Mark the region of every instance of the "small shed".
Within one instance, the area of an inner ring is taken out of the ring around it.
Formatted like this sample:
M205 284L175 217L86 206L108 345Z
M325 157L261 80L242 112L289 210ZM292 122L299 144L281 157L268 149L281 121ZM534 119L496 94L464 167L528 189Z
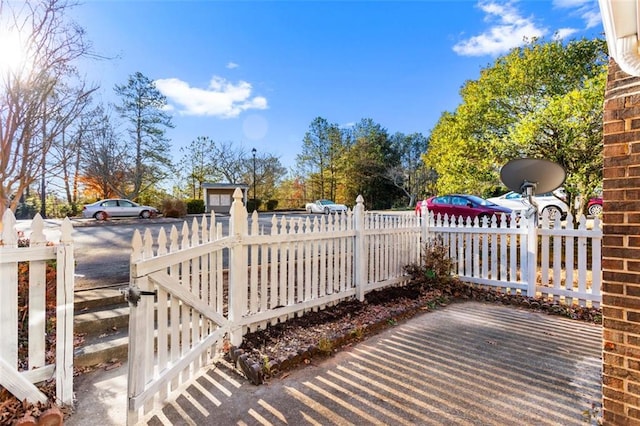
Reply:
M217 213L228 214L230 210L233 199L233 194L236 188L240 188L243 193L243 201L246 206L249 184L213 183L203 183L204 194L205 210L208 213L214 212Z

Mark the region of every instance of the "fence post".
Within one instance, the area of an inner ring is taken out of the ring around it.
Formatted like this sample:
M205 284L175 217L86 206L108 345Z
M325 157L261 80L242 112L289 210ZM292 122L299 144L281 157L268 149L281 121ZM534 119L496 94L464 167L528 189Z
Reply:
M241 324L239 325L247 305L248 279L247 253L243 245L243 237L246 236L248 227L247 223L248 215L246 208L243 203L243 195L240 189L236 188L233 195L234 200L230 210L229 231L229 235L237 237L238 241L234 243L230 250L229 257L229 269L228 318L231 326L230 335L230 343L235 346L239 346L242 342L243 333Z
M57 261L56 265L57 271L57 307L56 342L56 385L58 398L65 404L73 405L73 352L74 338L73 334L74 324L74 273L75 267L73 242L72 235L73 227L69 218L65 218L61 225L61 233L60 242L57 248Z
M538 214L536 210L525 222L527 227L527 269L526 273L527 285L527 297L535 297L536 293L537 258L538 250Z
M431 224L431 219L432 217L430 211L429 213L425 207L425 209L421 209L421 213L418 219L421 226L421 243L419 249L419 259L424 260L422 257L426 244L430 237L429 234L429 227Z
M367 254L365 249L364 232L364 198L359 194L356 200L356 205L353 210L354 214L355 244L354 245L355 250L354 261L354 269L355 275L354 279L356 287L356 296L360 302L364 301L367 276L366 272L367 264Z
M4 285L0 286L0 332L2 336L2 345L0 345L0 359L4 360L13 368L17 368L18 362L18 262L0 263L0 276L2 277ZM16 220L14 214L10 209L6 209L3 215L2 221L3 227L0 237L4 248L18 248L18 237L16 229Z

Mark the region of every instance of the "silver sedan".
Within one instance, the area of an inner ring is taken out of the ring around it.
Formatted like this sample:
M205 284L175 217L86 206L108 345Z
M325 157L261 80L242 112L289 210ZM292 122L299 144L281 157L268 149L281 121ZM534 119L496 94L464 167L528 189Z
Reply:
M148 206L140 205L127 199L107 199L83 206L82 216L85 218L94 218L97 220L104 220L110 217L132 217L149 218L157 215L158 211L156 208Z

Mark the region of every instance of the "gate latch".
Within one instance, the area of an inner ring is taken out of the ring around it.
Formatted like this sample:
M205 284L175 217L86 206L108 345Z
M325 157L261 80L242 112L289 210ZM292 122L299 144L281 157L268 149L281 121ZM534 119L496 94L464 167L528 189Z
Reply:
M155 291L145 291L141 290L137 287L130 287L132 286L120 289L121 293L123 293L125 300L129 302L129 304L137 307L139 301L142 296L156 296L157 292Z

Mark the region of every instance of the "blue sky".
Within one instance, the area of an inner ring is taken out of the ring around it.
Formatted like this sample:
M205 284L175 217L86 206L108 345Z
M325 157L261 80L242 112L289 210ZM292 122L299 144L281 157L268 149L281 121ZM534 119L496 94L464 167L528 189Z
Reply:
M369 117L392 133L420 133L428 136L443 111L453 111L459 102L459 90L465 81L477 79L481 69L512 48L521 45L525 37L563 38L600 37L603 32L597 0L475 1L211 1L87 0L74 10L74 18L86 31L95 53L112 59L82 63L87 80L101 86L100 97L105 102L114 101L113 86L126 83L128 76L138 71L155 81L158 88L168 99L175 127L168 132L177 161L180 148L200 136L277 156L288 170L294 166L304 135L313 119L319 116L345 127Z

